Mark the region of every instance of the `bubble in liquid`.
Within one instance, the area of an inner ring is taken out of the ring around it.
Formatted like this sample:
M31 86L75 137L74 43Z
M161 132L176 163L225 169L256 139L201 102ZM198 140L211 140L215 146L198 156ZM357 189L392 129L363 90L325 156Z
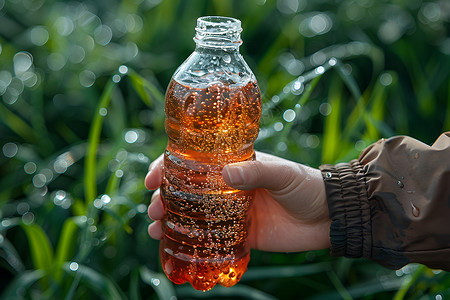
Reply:
M231 56L227 54L225 54L222 58L225 63L230 63L231 61Z

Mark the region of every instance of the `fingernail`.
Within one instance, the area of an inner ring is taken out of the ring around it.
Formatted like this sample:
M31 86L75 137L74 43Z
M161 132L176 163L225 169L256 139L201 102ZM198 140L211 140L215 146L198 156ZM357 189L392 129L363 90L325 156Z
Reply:
M231 185L235 185L237 186L245 184L245 180L244 171L242 167L238 166L235 166L229 165L225 167L225 170L228 176Z

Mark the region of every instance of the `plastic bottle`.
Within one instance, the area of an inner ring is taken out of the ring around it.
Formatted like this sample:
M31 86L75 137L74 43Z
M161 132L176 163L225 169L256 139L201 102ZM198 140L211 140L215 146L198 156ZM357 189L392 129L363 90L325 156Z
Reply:
M164 175L161 190L166 213L162 220L164 236L160 244L160 255L163 268L169 279L179 284L189 281L195 289L208 290L219 284L227 287L236 284L246 270L249 259L249 248L247 242L249 222L248 211L253 198L254 192L233 189L225 184L221 175L222 167L229 163L255 159L253 143L258 134L261 111L261 101L259 88L255 77L239 52L241 27L241 21L232 18L212 16L198 18L195 37L196 49L174 74L166 92L165 121L168 143L164 157Z

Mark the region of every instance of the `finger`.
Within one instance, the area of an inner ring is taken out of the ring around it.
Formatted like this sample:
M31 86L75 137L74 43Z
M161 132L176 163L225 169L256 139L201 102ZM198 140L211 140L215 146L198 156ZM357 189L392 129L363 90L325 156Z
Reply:
M155 221L148 226L148 233L151 238L159 240L163 237L164 234L163 233L161 221Z
M149 171L146 176L145 179L145 185L148 189L153 190L157 188L161 185L162 178L163 160L163 155L160 155L157 159L153 161L149 167Z
M307 169L299 164L281 159L280 160L254 161L248 161L226 165L222 172L223 177L226 183L232 187L244 190L256 188L265 188L274 191L279 191L284 189L296 181L299 182L303 181L308 174Z
M153 194L152 196L151 203L148 208L148 216L153 220L161 220L164 214L164 209L161 196L160 193L160 189L157 189Z

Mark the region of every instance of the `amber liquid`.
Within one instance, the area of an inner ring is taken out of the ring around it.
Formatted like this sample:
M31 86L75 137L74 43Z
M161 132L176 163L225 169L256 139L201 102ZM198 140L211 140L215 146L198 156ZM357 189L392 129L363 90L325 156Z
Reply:
M253 143L258 134L261 109L260 92L256 82L248 82L242 85L227 85L218 82L203 88L196 88L181 84L172 80L166 94L166 130L169 140L164 157L164 176L161 190L166 213L163 220L164 237L160 244L160 255L163 268L169 279L178 284L189 282L198 290L208 290L219 284L229 287L237 283L246 270L249 259L249 249L247 241L249 222L248 213L253 197L253 191L242 191L234 189L225 184L221 174L224 164L254 159Z

